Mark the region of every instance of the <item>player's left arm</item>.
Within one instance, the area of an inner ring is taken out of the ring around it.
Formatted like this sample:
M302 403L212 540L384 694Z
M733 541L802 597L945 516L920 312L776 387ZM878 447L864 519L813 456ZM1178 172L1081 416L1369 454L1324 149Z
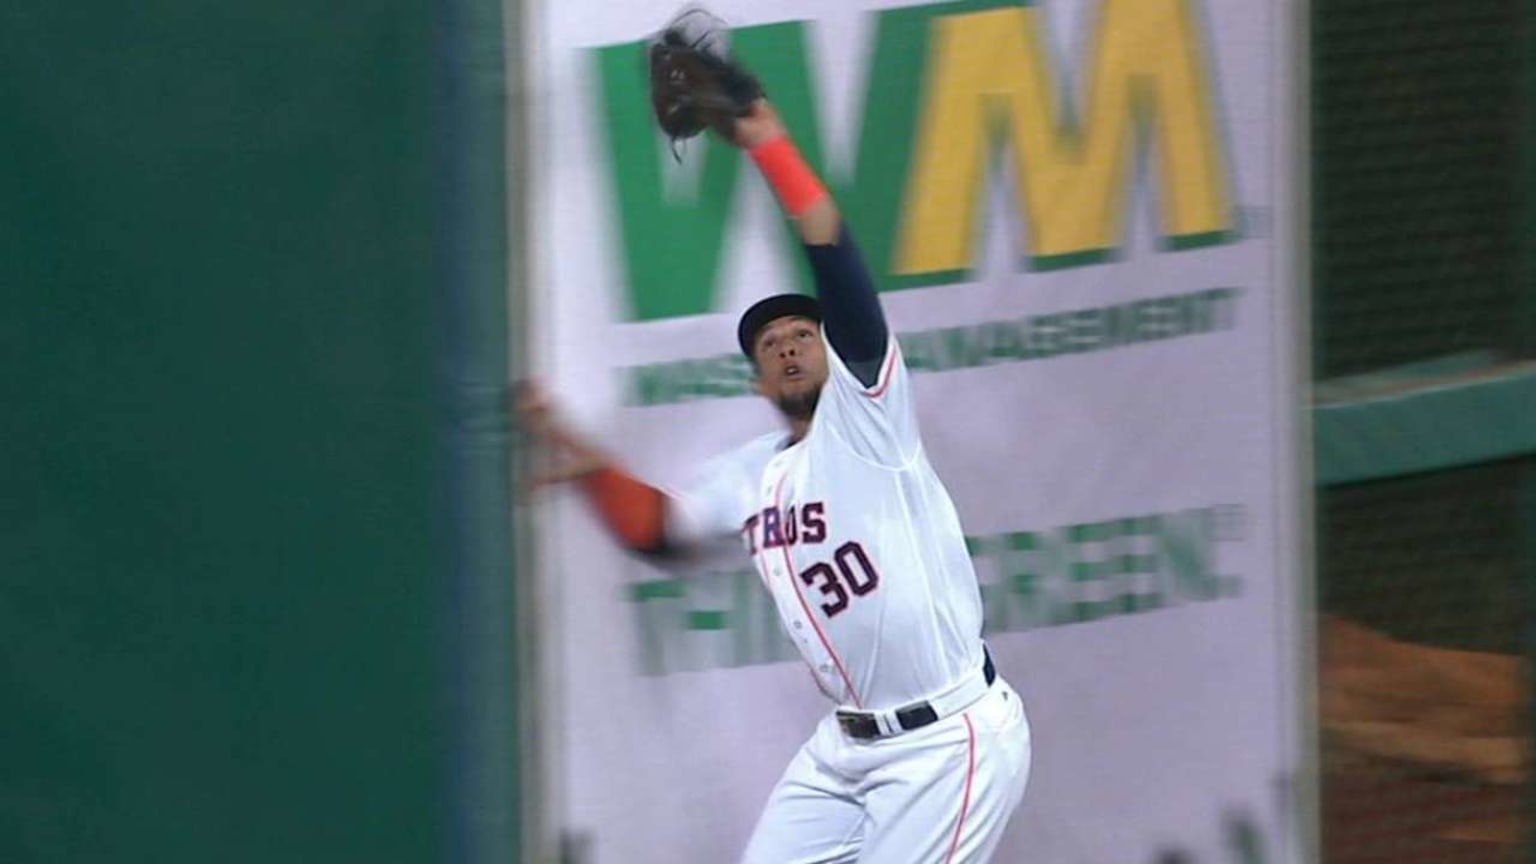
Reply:
M868 389L877 385L890 348L889 328L869 272L829 191L802 157L776 111L765 99L758 99L750 114L735 121L734 142L752 158L800 234L814 277L828 343L858 381Z

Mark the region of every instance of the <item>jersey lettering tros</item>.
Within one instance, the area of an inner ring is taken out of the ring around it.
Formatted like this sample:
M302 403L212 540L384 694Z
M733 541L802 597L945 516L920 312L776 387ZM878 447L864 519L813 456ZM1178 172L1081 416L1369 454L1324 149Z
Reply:
M773 597L782 622L824 693L842 707L886 711L943 693L980 669L982 608L978 586L954 504L927 460L919 435L908 375L895 339L888 339L880 377L866 389L827 344L829 374L807 436L787 447L783 432L765 435L708 463L699 483L674 495L673 540L703 545L724 535L738 535Z

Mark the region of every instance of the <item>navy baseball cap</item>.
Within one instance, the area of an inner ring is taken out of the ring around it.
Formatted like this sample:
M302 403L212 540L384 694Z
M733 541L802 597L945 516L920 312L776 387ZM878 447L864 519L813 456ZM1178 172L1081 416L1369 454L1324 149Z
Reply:
M753 346L756 337L762 328L773 321L786 316L804 317L820 323L822 319L819 301L812 296L796 293L786 293L767 297L755 303L744 312L738 324L738 342L742 351L749 360L755 360Z

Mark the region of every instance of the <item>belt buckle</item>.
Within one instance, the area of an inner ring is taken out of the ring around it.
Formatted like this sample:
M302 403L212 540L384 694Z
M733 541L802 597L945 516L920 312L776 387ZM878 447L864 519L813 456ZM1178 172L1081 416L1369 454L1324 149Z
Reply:
M844 734L852 738L864 740L879 737L879 727L873 716L851 712L839 711L836 714L838 723Z

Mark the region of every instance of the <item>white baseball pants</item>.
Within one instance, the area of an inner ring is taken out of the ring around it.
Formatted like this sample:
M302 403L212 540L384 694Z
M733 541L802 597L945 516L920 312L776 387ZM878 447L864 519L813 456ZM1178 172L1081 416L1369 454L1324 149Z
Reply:
M851 862L870 864L971 864L988 861L1027 785L1031 752L1030 729L1019 695L999 677L983 697L962 711L916 730L873 740L856 740L842 733L834 713L825 718L790 763L771 794L742 858L744 864L823 864Z

